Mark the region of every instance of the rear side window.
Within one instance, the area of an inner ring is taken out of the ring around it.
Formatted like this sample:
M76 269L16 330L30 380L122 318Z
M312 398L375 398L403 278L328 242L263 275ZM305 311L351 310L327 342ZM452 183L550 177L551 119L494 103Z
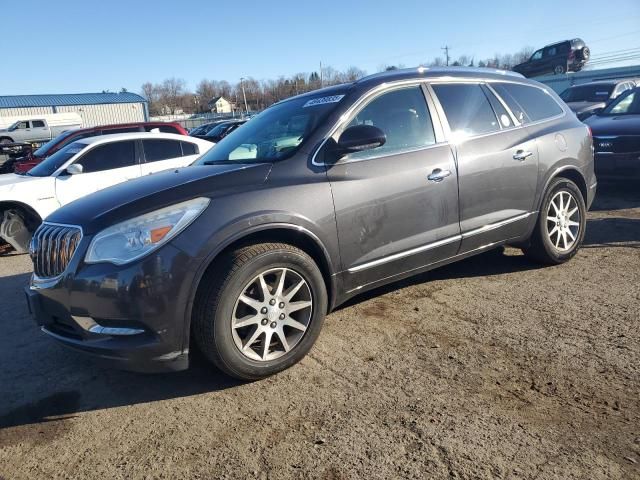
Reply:
M152 140L142 140L145 156L146 163L181 157L182 155L182 149L179 141L163 139L156 139Z
M82 165L84 173L89 173L132 166L136 164L135 149L135 141L123 141L100 145L89 151L75 162Z
M195 155L199 154L199 150L197 145L193 143L187 142L180 142L182 147L182 152L183 156L186 156Z
M499 121L502 128L509 128L514 126L512 120L507 111L503 105L488 87L483 86L483 90L491 105Z
M473 136L498 131L500 127L496 116L480 85L476 84L434 84L433 88L443 108L452 132L457 135L466 136Z
M385 93L374 99L359 111L347 127L358 125L372 125L378 127L386 134L387 139L385 144L381 147L371 150L350 154L348 159L360 159L383 155L387 155L435 144L435 136L432 122L421 87L416 86L392 91Z
M45 125L44 121L40 120L33 120L32 123L33 128L41 128L45 127Z
M563 110L553 97L543 89L531 86L512 83L496 83L492 85L503 98L507 104L511 107L510 101L517 103L519 112L513 111L517 118L523 112L530 121L533 122L544 120L562 114Z

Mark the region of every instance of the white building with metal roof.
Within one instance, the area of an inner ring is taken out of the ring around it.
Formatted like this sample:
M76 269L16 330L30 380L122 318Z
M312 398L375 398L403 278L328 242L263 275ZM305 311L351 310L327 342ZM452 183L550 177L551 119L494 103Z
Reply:
M148 110L147 101L139 95L127 92L119 93L92 93L70 94L0 96L0 117L15 117L23 115L31 115L72 112L78 114L82 118L84 127L88 127L101 125L148 121Z

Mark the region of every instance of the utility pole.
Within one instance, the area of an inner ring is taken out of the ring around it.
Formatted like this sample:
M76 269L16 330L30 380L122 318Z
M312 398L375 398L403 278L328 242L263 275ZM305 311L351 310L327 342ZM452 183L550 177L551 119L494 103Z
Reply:
M446 45L445 47L440 47L442 48L440 49L445 51L446 62L446 66L449 66L450 59L449 52L450 47Z
M244 86L244 79L242 76L240 79L241 83L241 87L243 95L245 107L245 111L247 115L249 113L248 108L246 96Z

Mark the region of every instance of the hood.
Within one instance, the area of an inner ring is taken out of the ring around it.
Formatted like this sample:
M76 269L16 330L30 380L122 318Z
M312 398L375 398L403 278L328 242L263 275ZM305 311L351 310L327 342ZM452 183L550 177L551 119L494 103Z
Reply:
M20 175L13 173L9 173L0 175L0 190L4 192L4 191L13 190L17 185L28 182L31 182L41 177L33 177L25 175Z
M599 108L603 108L606 106L606 102L595 102L581 101L579 102L567 102L567 104L572 111L577 114L590 112Z
M593 115L584 121L591 129L594 136L632 135L640 135L640 114L632 114L628 115Z
M92 194L70 203L51 214L46 220L51 222L83 226L84 234L93 234L111 225L167 206L201 196L212 198L230 193L236 193L245 189L254 187L265 181L271 168L271 163L265 164L229 164L192 166L151 175L119 184Z

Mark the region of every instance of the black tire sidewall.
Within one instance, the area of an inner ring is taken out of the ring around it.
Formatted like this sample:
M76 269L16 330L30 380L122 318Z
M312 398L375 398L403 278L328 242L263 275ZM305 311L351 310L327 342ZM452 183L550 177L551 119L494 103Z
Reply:
M558 179L552 183L546 194L541 207L538 223L539 235L544 249L549 258L554 263L563 263L574 257L577 252L580 248L584 239L586 227L586 209L582 193L575 183L567 179ZM573 196L578 206L580 215L580 223L578 237L572 249L567 252L559 252L551 242L547 233L547 213L552 199L559 191L567 191Z
M214 338L217 355L228 371L236 376L247 379L258 379L278 372L288 368L303 358L312 347L319 335L327 309L327 292L321 272L311 258L302 252L285 249L277 249L254 256L242 265L220 292L220 296L214 316ZM269 269L282 267L294 270L306 280L310 288L313 302L313 312L309 326L301 340L290 352L275 360L264 362L258 362L247 357L240 352L235 344L232 334L231 323L236 300L248 282L261 272Z
M558 75L562 74L566 72L566 68L561 65L556 65L554 68L554 74L558 74ZM558 71L559 70L561 71Z

